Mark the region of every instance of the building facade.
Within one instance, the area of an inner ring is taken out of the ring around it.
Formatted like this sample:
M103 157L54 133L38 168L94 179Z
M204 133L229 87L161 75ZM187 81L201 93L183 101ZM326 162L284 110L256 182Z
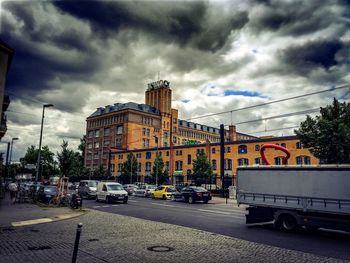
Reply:
M115 153L115 157L112 161L112 174L117 177L121 174L122 165L127 159L127 155L131 153L137 157L138 167L137 173L139 182L148 182L157 155L161 156L165 164L165 169L169 170L169 182L176 184L191 183L191 177L193 166L193 161L197 159L197 154L201 151L205 153L212 166L215 178L215 185L222 185L220 173L221 166L220 159L220 147L219 143L205 143L207 144L190 145L144 149L140 150L122 151ZM261 146L265 144L276 144L284 147L288 149L291 155L288 161L288 165L315 165L319 164L319 160L312 155L307 148L303 148L296 136L288 136L283 137L277 137L261 139L241 140L233 141L225 143L224 164L224 176L232 181L233 177L235 176L237 167L241 166L256 165L264 165L260 153ZM285 155L281 151L271 150L266 150L266 156L271 165L282 165L282 159Z
M172 108L172 92L169 81L161 80L149 84L145 94L145 104L138 104L133 102L123 103L117 103L103 107L99 107L94 113L87 118L86 137L85 167L92 169L96 169L101 165L107 168L110 149L129 150L144 149L186 145L196 145L208 142L219 142L220 137L218 128L206 126L200 124L179 119L178 116L178 110ZM256 137L245 134L237 133L234 126L230 126L225 132L225 141L231 141L257 139Z

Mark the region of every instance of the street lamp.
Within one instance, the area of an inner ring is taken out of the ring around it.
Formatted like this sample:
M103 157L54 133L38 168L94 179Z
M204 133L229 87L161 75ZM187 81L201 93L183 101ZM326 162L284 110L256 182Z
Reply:
M40 168L41 156L41 150L42 136L43 130L44 116L45 108L52 107L55 105L51 104L44 104L43 107L42 115L41 128L40 134L39 147L37 163L36 172L35 182L39 181L38 180L39 172Z
M14 138L12 138L11 143L10 153L9 158L9 165L8 169L7 173L8 171L8 175L9 177L10 173L11 168L10 170L11 165L12 155L13 145L14 141L20 139L16 137Z
M158 162L157 158L158 154L158 137L154 135L153 137L155 138L155 142L157 145L156 152L156 156L155 160L156 164L156 186L158 186Z

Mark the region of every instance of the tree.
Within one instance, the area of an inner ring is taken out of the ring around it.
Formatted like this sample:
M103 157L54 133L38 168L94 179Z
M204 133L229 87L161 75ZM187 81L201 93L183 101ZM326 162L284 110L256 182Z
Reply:
M164 170L164 162L161 156L157 155L152 168L151 178L152 182L153 183L155 184L157 180L156 179L158 176L158 185L160 185L168 182L169 174L168 176L168 172L165 168Z
M316 157L320 159L322 163L333 164L350 163L350 104L345 102L341 103L334 98L332 105L328 105L324 108L320 107L320 115L313 118L308 115L305 121L301 123L300 128L294 131L301 142L305 147L309 148L311 153Z
M54 161L54 153L50 151L49 147L47 146L43 146L41 150L41 168L42 170L40 174L46 178L47 178L55 172ZM39 153L39 149L36 149L33 145L29 147L28 147L27 151L24 157L20 159L20 160L23 165L28 164L37 164L38 155ZM33 173L34 175L34 170Z
M201 152L197 154L197 159L193 161L193 168L192 181L194 181L197 186L199 186L205 183L211 183L214 177L212 168L210 163L205 153Z
M57 153L60 171L62 176L69 176L72 170L73 170L75 159L75 155L73 150L68 149L68 142L63 140L62 146L61 144L62 149L61 153Z
M120 178L122 184L125 184L138 181L137 180L137 160L135 156L131 153L130 152L127 156L127 161L124 162L122 166L121 174L119 178ZM132 180L130 180L130 179L132 175Z

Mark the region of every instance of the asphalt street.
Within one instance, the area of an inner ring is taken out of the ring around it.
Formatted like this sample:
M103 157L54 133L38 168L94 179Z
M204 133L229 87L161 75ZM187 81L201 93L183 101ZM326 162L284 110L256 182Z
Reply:
M98 203L93 200L84 200L84 207L106 212L166 223L197 229L267 245L299 251L327 257L350 260L350 234L338 231L321 230L314 232L310 232L303 229L292 233L282 232L273 228L271 224L252 226L245 225L245 208L230 204L203 204L201 203L191 204L166 200L157 200L146 198L130 197L128 204L108 204L101 202Z

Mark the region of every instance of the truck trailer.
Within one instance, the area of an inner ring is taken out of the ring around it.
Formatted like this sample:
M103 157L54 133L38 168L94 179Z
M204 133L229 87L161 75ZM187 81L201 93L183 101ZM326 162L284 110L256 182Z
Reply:
M303 226L308 229L313 230L320 228L343 230L350 232L350 165L321 165L317 166L265 166L239 167L237 170L237 201L238 205L243 204L248 205L246 219L246 224L273 222L277 228L291 231Z

